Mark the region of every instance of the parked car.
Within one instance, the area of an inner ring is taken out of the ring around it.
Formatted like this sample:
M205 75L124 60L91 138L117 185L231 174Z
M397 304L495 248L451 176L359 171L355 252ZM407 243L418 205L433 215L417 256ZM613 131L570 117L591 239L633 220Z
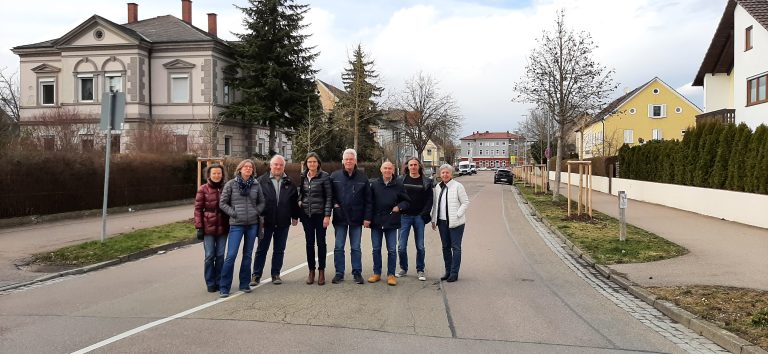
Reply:
M460 161L458 167L458 171L460 176L463 175L470 174L470 162L468 161Z
M469 172L469 174L477 174L477 168L475 163L470 163Z
M494 177L494 184L501 182L503 183L510 184L510 185L514 183L514 177L512 173L509 169L501 168L500 168L495 172Z

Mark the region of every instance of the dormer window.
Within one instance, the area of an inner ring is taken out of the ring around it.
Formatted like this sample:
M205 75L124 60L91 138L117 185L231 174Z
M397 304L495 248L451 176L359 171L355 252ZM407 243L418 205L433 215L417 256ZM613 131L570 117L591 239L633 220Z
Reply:
M745 29L745 51L752 49L752 32L753 26L750 26Z

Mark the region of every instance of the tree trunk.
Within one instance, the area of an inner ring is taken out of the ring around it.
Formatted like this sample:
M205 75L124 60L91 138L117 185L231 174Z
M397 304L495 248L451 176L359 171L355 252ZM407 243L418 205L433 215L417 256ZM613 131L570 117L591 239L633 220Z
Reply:
M269 145L267 155L271 155L272 152L276 152L275 148L276 132L275 124L271 123L269 126L268 147Z
M557 138L557 151L556 160L555 177L555 181L554 185L552 189L552 200L556 202L559 191L561 179L561 172L562 158L564 154L564 146L563 142L564 130L564 126L560 124L559 134Z
M359 119L360 121L359 112L359 107L357 99L355 101L353 113L354 126L353 149L357 152L359 153Z

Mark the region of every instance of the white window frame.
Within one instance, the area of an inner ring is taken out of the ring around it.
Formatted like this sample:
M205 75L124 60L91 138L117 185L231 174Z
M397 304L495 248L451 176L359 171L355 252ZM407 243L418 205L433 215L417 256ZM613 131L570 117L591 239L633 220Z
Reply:
M95 79L93 74L77 74L77 97L79 102L85 102L89 103L95 101L96 93L96 84ZM91 80L91 95L90 99L84 98L83 95L83 80Z
M627 144L632 144L634 143L633 130L631 129L625 129L624 132L624 143Z
M115 78L119 78L119 85L117 85L117 91L115 92L124 92L123 89L123 75L120 73L106 73L105 75L104 84L104 88L105 92L109 92L111 87L112 87L111 83Z
M170 86L169 95L169 102L172 103L182 104L191 102L191 76L188 72L183 74L171 74L170 79L169 88ZM182 79L186 79L186 86L184 91L186 96L186 100L182 100L180 96L178 99L175 95L176 89L175 85L176 79Z
M656 128L652 129L652 139L655 140L662 140L663 138L663 133L661 128Z
M38 78L39 99L40 105L45 106L54 106L57 104L56 87L56 78ZM43 87L48 85L52 86L53 90L52 98L53 102L51 103L45 103L44 98L44 91Z
M648 117L651 118L664 118L667 116L666 113L666 104L649 104L648 107ZM660 107L660 115L658 115L658 116L654 114L654 108L656 107Z

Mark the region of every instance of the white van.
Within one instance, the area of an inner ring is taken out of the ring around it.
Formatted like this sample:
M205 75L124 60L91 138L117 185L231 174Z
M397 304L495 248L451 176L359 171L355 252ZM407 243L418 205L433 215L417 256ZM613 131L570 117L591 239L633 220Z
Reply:
M460 161L458 167L459 165L459 169L458 173L459 175L463 175L470 174L470 162L468 161Z
M471 164L470 162L469 173L472 174L476 174L477 172L477 168L475 163L473 161Z

